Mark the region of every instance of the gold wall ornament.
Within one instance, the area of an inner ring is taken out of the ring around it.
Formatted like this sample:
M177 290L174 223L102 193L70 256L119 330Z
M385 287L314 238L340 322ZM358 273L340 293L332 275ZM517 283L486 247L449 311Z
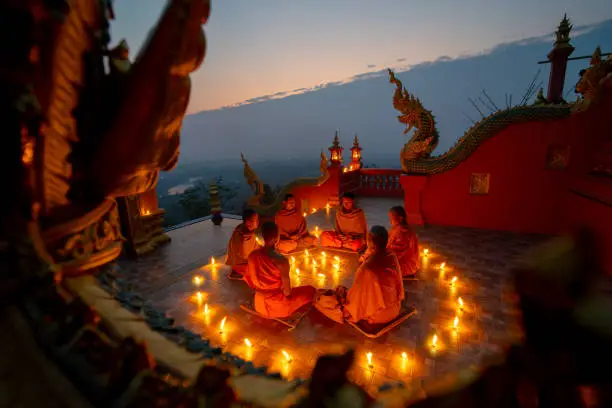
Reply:
M580 94L578 101L572 107L573 112L582 112L588 109L590 105L599 99L603 86L607 81L608 84L612 82L612 56L609 56L604 60L601 55L602 53L600 47L597 47L591 59L589 68L581 72L581 77L575 88L576 93Z
M254 195L249 198L248 203L250 205L258 205L265 194L264 188L263 184L255 172L250 166L243 153L241 153L241 159L244 164L244 171L243 173L246 180Z
M470 177L470 195L489 195L490 179L490 173L472 173Z
M56 226L43 232L42 238L46 245L46 249L51 256L54 264L61 269L64 276L76 275L88 270L104 264L113 260L120 254L122 237L120 230L119 216L116 202L106 199L100 206L78 218Z

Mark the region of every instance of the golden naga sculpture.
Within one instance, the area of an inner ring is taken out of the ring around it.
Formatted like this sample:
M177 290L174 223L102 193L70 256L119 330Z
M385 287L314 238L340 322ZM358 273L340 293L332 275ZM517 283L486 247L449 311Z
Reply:
M607 81L608 84L612 82L612 56L609 56L603 61L600 47L597 47L591 59L589 68L581 72L581 77L575 88L576 93L581 94L573 109L576 112L584 111L589 107L591 103L596 102L600 95L602 89Z
M21 241L14 235L27 230L25 242L31 242L39 256L64 274L78 273L111 261L121 252L121 238L115 198L142 193L155 187L160 170L169 170L176 164L179 152L179 132L190 94L189 74L199 67L207 51L202 25L207 21L210 10L210 0L170 0L148 41L133 63L129 63L127 42L109 50L109 22L113 17L111 2L107 0L79 0L52 2L22 0L4 2L0 10L7 19L18 23L2 29L0 39L5 42L4 68L0 71L2 114L5 135L1 161L8 165L5 174L11 174L7 192L14 200L4 200L2 235L10 242Z
M398 117L398 121L407 127L403 133L406 134L414 128L415 132L409 140L403 147L401 151L401 158L402 169L407 172L406 162L417 160L420 158L429 157L438 144L439 136L436 126L435 119L430 111L424 108L420 100L408 92L392 70L388 69L390 83L395 84L396 88L393 97L393 107L402 114Z
M243 153L241 153L241 159L244 164L244 176L247 182L253 193L253 196L250 197L248 201L248 205L258 204L265 194L264 188L263 184L257 175L254 171L250 166Z

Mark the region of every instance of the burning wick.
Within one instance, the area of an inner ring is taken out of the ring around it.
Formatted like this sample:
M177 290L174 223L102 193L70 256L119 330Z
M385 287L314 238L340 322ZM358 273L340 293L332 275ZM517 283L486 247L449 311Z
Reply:
M325 258L327 255L325 252L321 252L322 257Z
M209 311L209 308L207 302L204 306L203 313L204 315L208 315Z
M444 271L445 267L445 262L444 262L442 263L441 263L439 267L440 271Z
M371 351L370 353L369 351L366 355L367 360L369 369L370 368L373 368L372 355Z
M308 250L305 250L304 256L307 257L311 256L310 255L310 254Z
M426 257L429 255L429 249L424 249L423 252L423 256Z
M286 350L282 350L282 353L285 358L286 362L288 364L292 362L292 359L290 355Z
M313 259L312 261L312 265L313 269L316 269L318 265L316 261L316 260Z
M406 361L408 358L408 356L406 352L402 352L401 356L403 361Z
M203 281L202 277L198 276L195 276L193 279L193 281L194 285L199 286L201 285Z
M317 275L319 279L323 280L325 279L325 275L321 273L320 273Z
M211 264L213 266L215 266L216 262L214 257L211 257L210 265Z
M307 217L308 214L305 212L303 212L303 216L304 218Z
M290 260L292 264L295 264L296 260L294 256L291 256Z
M295 272L298 277L300 274L300 269L298 268L296 268Z
M458 330L459 319L457 315L454 319L453 324L453 328L455 331L459 331Z
M450 286L454 287L456 283L457 279L457 277L453 277L450 283Z
M202 293L198 291L196 294L197 301L198 303L202 303L203 298L203 294Z
M463 310L464 303L461 297L459 297L458 300L459 307L460 311L464 311Z
M219 329L219 333L222 334L224 330L225 322L226 324L227 317L224 317L221 322L220 325Z
M338 256L334 256L334 260L339 263L340 262L340 258Z
M432 339L431 347L435 352L437 345L437 335L434 334L434 335Z
M245 338L244 341L245 345L250 348L252 348L252 344L250 340L247 338Z

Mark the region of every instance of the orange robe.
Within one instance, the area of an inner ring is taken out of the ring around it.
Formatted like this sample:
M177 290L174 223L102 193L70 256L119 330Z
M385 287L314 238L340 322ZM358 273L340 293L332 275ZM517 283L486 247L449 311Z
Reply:
M335 231L324 231L321 235L321 246L337 248L344 248L356 251L360 250L366 245L367 225L365 214L361 208L355 208L349 212L345 212L342 208L336 211L335 220Z
M307 248L316 244L316 237L309 234L305 218L297 209L289 210L283 210L278 211L275 217L275 222L279 229L280 239L277 248L281 253L288 253L297 249Z
M244 275L247 269L248 257L252 251L261 247L261 245L257 243L255 233L247 230L246 226L242 223L234 229L228 244L226 260L225 264L231 266L232 270L242 275Z
M344 320L344 314L348 314L348 319L352 322L366 321L371 324L382 324L392 321L399 315L404 297L404 290L400 267L396 256L392 253L387 251L381 254L372 254L357 270L352 287L348 291L343 313L335 295L320 295L315 303L315 307L329 318L341 324Z
M254 300L254 306L256 311L261 314L273 318L280 318L289 317L299 309L313 301L316 291L315 287L309 286L291 287L290 276L290 266L288 260L282 255L268 248L262 248L254 251L249 255L247 271L245 275L245 281L255 291Z
M387 249L392 252L397 256L403 276L414 276L418 271L420 267L420 256L418 246L418 238L415 232L407 225L397 225L392 227L389 234L389 239Z

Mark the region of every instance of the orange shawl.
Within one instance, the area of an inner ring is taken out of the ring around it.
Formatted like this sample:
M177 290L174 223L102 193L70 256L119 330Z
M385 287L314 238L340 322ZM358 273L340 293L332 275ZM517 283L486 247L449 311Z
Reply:
M357 270L353 284L349 290L347 296L347 303L345 308L351 315L351 320L356 322L370 317L385 309L401 303L404 298L403 282L399 265L396 256L389 252L382 254L374 254L367 259Z
M349 212L345 212L343 208L336 211L335 222L335 230L338 234L351 236L352 237L365 237L367 233L367 224L365 214L361 208L354 208Z
M397 225L392 227L389 233L389 239L387 249L396 255L401 266L403 275L410 275L415 273L419 267L420 257L418 246L418 238L415 232L407 225Z
M268 248L261 248L253 251L248 258L248 268L244 278L249 286L259 292L285 292L290 293L291 289L290 278L289 274L290 266L288 260L283 256Z
M226 265L233 266L247 263L249 254L254 250L261 247L256 240L256 236L254 232L248 231L244 223L240 223L234 230L229 241L228 246L226 260Z
M280 209L275 216L275 222L279 229L281 239L296 239L308 234L306 221L302 213L301 213L295 208L292 210Z

